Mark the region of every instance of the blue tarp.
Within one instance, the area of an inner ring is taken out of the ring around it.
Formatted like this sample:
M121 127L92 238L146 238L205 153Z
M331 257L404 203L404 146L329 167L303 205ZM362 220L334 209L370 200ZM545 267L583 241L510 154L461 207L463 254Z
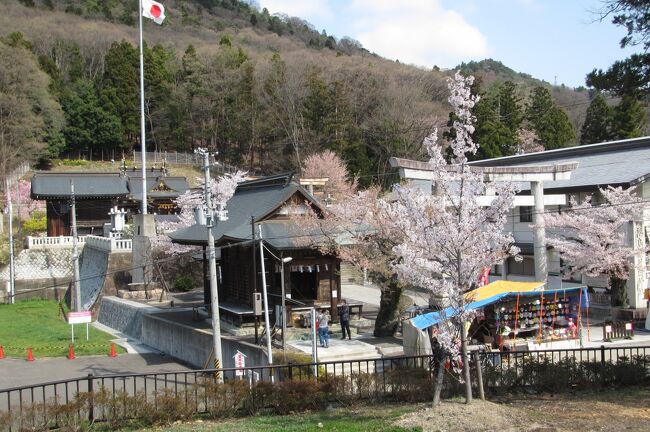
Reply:
M548 289L541 291L507 292L497 294L489 298L467 304L466 310L472 310L479 309L485 306L502 300L508 297L525 296L532 296L548 298L548 296L555 296L555 294L562 294L566 293L575 294L571 292L583 289L582 298L582 307L589 307L588 302L587 287L572 287L557 289ZM442 320L451 318L459 313L455 308L449 307L441 311L419 315L411 319L411 323L418 329L422 330L436 324Z

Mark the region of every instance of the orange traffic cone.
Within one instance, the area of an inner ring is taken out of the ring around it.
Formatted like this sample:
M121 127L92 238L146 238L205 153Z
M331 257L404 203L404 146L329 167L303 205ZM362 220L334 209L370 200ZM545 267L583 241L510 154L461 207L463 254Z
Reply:
M115 348L115 344L113 343L111 343L110 354L109 352L109 357L113 358L117 356Z
M4 346L0 345L0 360L5 358L4 349L3 351L3 347Z
M69 352L67 357L70 361L71 360L75 359L75 355L74 353L73 346L71 343L69 346Z
M34 361L34 357L33 355L32 348L27 348L27 361L32 362Z

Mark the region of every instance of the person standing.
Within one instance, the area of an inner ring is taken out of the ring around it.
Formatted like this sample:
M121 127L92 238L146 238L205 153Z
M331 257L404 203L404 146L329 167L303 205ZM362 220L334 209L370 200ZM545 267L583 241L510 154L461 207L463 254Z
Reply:
M342 331L342 340L345 340L346 336L346 332L347 330L348 339L351 339L351 333L349 324L350 314L349 305L348 307L347 302L344 298L342 301L342 305L339 306L339 313L340 323Z
M330 316L329 312L324 308L318 316L318 331L320 337L321 347L325 348L329 348L329 326Z

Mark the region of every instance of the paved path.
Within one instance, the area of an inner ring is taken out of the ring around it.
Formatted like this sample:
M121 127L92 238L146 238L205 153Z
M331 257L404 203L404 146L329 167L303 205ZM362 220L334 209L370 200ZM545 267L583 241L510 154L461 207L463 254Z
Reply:
M368 305L379 306L381 294L379 287L371 284L366 285L348 284L343 285L341 290L342 294L342 298L359 302L362 302ZM429 305L428 294L423 290L409 289L404 292L404 294L412 298L417 305L424 306Z
M63 358L49 358L37 359L33 362L28 362L23 359L7 358L0 360L0 390L8 388L82 377L92 374L96 376L117 374L167 372L189 370L189 368L170 357L158 354L123 354L113 358L106 356L85 356L70 360Z

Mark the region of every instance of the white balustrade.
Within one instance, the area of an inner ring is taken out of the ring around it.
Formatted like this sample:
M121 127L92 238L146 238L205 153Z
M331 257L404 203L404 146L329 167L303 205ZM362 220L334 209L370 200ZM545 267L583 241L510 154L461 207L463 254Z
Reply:
M83 246L87 244L93 248L110 252L130 252L132 249L132 240L115 237L104 237L89 235L87 236L78 236L78 246ZM37 237L27 236L27 249L43 249L72 248L74 239L70 236L48 237Z
M91 247L109 252L130 252L132 249L132 239L121 239L105 237L93 236L87 236L86 244Z
M73 244L73 236L43 237L37 237L27 236L27 249L38 249L61 248L72 248ZM78 239L78 245L83 246L86 240L86 236L79 236Z

